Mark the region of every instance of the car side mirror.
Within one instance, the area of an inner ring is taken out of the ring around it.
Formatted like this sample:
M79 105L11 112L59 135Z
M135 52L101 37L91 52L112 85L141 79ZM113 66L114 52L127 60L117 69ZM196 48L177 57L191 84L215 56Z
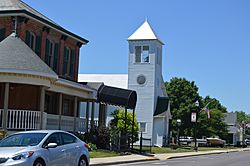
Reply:
M57 143L50 143L46 146L44 147L47 149L52 148L56 148L58 146Z

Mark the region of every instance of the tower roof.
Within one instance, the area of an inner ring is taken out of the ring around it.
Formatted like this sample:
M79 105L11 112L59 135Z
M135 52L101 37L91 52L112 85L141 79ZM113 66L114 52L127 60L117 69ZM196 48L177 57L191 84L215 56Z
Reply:
M159 42L163 44L152 28L148 22L147 20L128 38L129 41L136 40L158 40Z
M45 77L52 79L57 79L58 77L56 73L44 62L32 51L20 38L16 37L16 33L12 33L11 35L6 38L1 42L0 43L0 72L7 73L28 74Z
M85 39L71 32L70 32L59 25L33 8L31 7L27 4L20 0L0 0L0 15L2 14L6 15L15 16L27 16L42 22L53 28L62 32L72 37L80 42L84 44L88 43L88 40Z

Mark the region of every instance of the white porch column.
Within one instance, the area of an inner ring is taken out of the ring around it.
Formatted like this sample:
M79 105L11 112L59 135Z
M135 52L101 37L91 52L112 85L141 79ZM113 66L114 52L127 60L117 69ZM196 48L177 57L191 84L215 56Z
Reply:
M40 129L46 129L46 120L45 120L43 115L44 113L45 99L45 87L40 87L40 110L41 116Z
M3 118L3 129L6 130L7 128L7 118L8 118L7 114L8 110L9 96L9 83L5 83L4 99L4 103Z
M91 117L91 130L95 129L94 128L94 120L95 106L95 102L96 101L92 100L92 104Z
M88 127L89 121L89 100L87 100L86 103L86 125L85 129L86 127L86 132L88 132L88 131L89 127L88 129L89 125Z
M62 108L62 97L63 99L62 95L63 96L61 92L59 95L58 107L59 111L58 109L59 113L59 126L58 127L60 131L61 129L61 122Z
M72 131L76 132L76 128L77 126L76 124L77 120L76 122L77 114L78 103L77 100L78 102L77 97L74 97L74 130Z

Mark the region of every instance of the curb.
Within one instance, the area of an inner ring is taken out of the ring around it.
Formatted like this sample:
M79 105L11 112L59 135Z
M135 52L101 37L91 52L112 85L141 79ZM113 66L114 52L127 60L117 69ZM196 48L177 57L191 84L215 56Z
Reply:
M209 155L214 154L230 153L236 152L249 151L250 151L250 149L239 149L237 150L231 150L216 152L212 152L197 154L187 154L189 155L185 154L177 156L169 156L164 159L161 160L168 160L178 158L190 157L195 156Z
M157 157L157 155L154 155L154 156L142 159L126 160L121 161L117 161L111 162L113 161L107 162L103 162L90 164L90 166L95 166L112 165L120 164L133 163L149 161L161 160L161 161L173 159L180 158L196 156L209 155L214 154L231 153L235 152L250 151L250 148L247 149L236 149L221 151L215 151L213 152L209 151L205 151L195 154L197 153L190 154L176 155L164 157Z
M154 157L145 159L133 160L121 161L106 163L102 163L94 164L90 164L90 166L96 166L111 165L121 164L132 163L143 162L147 161L151 161L160 160L158 158Z

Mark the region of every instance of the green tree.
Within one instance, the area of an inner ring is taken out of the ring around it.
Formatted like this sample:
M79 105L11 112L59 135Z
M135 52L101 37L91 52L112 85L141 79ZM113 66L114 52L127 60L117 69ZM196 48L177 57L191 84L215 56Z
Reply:
M238 123L242 123L240 122L245 121L246 124L250 123L250 115L245 113L244 111L236 111L237 117L237 119ZM247 135L250 135L250 128L246 128L246 131L245 131Z
M115 130L124 134L132 135L132 127L133 117L133 113L128 111L127 113L126 128L128 129L125 129L125 110L115 110L111 115L115 118L111 120L110 127L112 131L110 132L114 132L114 130ZM134 133L133 134L134 138L134 142L138 141L138 133L139 129L136 117L135 115L134 129ZM131 139L130 140L131 142Z
M194 81L189 81L184 78L179 78L175 77L170 80L170 82L166 82L165 84L167 91L168 94L170 98L171 109L172 117L172 127L173 135L176 136L177 127L176 123L176 119L181 119L182 121L181 129L180 131L180 135L186 135L188 136L193 135L193 125L191 122L191 112L196 111L197 111L197 109L194 103L198 100L199 100L200 102L201 98L198 93L198 87L196 86Z
M196 86L194 81L189 81L184 78L178 78L174 77L170 81L165 83L168 95L169 95L171 104L172 122L172 126L173 136L176 136L177 129L176 122L177 118L182 120L182 124L180 128L180 135L193 136L194 134L194 123L191 123L191 112L198 112L197 121L197 135L200 139L201 136L218 136L223 139L226 139L228 131L227 130L227 126L224 120L225 113L227 112L226 108L216 99L208 96L203 99L198 92L198 87ZM209 103L208 107L210 111L211 118L209 120L206 112L201 110ZM200 104L198 109L194 103L198 100Z
M250 115L249 115L242 111L236 111L237 117L237 121L240 122L245 121L246 123L250 123Z

